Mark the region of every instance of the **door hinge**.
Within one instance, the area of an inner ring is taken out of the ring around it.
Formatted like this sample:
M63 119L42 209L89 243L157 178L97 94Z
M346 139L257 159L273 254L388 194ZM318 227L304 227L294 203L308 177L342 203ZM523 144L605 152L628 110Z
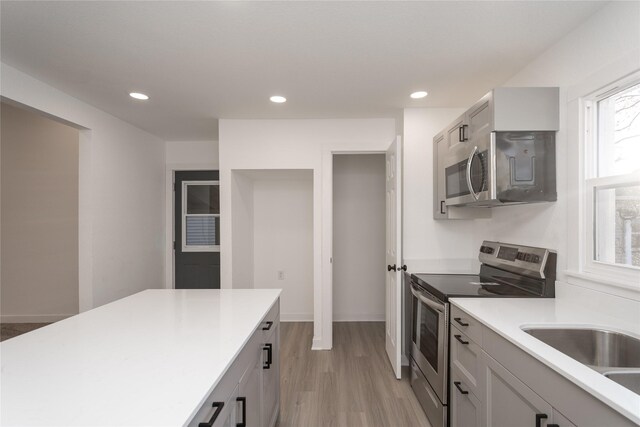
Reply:
M173 241L173 248L175 251L176 247L176 243L177 242Z
M173 184L173 191L175 192L176 187L174 182Z

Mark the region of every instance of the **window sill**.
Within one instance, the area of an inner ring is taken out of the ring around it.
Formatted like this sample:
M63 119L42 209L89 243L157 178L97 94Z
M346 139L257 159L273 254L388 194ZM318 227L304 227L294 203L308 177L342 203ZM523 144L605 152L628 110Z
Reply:
M590 273L566 270L565 273L567 283L601 292L635 300L640 301L640 283L634 283L630 281L613 279L610 277Z

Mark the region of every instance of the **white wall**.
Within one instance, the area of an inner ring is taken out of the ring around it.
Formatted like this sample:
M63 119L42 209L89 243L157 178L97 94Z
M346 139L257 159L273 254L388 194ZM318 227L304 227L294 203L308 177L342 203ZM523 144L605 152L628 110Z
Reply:
M262 179L255 179L253 187L254 191L253 204L254 213L253 220L254 241L253 254L254 261L253 276L254 288L282 288L280 311L282 321L313 321L313 188L312 171L296 171L276 179L267 176ZM283 280L278 280L278 272L282 272L284 276Z
M78 172L79 138L78 130L29 111L2 103L1 110L2 189L1 240L2 251L1 264L2 322L45 322L56 321L78 313Z
M569 177L567 172L573 160L579 156L578 141L568 137L572 133L577 136L577 122L568 125L568 93L572 87L582 84L603 69L619 69L617 79L640 67L640 2L611 2L529 64L505 83L505 86L559 86L561 91L560 126L556 141L558 202L504 207L493 209L493 219L485 221L481 232L476 233L474 246L479 246L483 237L505 241L547 247L558 250L558 278L564 281L569 258L575 251L568 242L576 239L568 235L568 231L577 221L577 210L568 208L568 199L578 191L574 182L568 188Z
M403 199L403 256L409 272L457 273L470 273L478 271L477 250L472 243L475 230L483 220L433 220L433 137L466 110L462 108L412 108L404 110Z
M384 321L385 309L385 230L386 226L385 213L385 154L347 154L334 156L333 167L333 207L333 321Z
M235 285L232 269L234 255L231 251L233 210L232 201L231 170L250 169L311 169L313 173L313 205L314 343L313 348L332 348L332 320L331 267L330 263L332 243L331 223L332 219L332 152L338 150L350 150L385 151L395 136L395 119L311 120L232 120L222 119L219 128L220 177L221 186L221 286L229 288Z
M476 253L483 239L488 239L553 248L558 251L558 275L561 280L567 267L569 251L574 251L569 243L570 237L567 232L577 221L576 211L568 208L568 200L577 190L574 182L569 192L568 162L579 155L577 141L568 137L571 132L575 134L577 129L567 129L568 92L604 69L619 68L619 78L640 67L640 2L613 2L604 7L508 80L503 86L559 86L561 102L560 115L560 129L556 138L558 202L492 208L492 218L468 221L435 221L431 219L432 199L432 137L465 109L404 109L404 197L403 208L404 230L403 234L404 258L410 270L455 272L459 269L473 271L477 269Z
M80 311L101 305L148 288L162 287L164 282L164 204L165 146L163 141L156 137L62 92L9 66L1 64L0 96L59 118L84 129L80 132L79 173L79 263Z
M167 165L200 165L198 164L215 165L216 170L219 163L218 158L218 141L167 141L165 145L166 153L165 157Z

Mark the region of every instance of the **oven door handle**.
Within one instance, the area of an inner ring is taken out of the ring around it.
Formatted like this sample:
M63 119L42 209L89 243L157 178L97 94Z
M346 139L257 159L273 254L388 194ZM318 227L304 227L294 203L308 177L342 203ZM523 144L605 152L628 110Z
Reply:
M476 146L475 145L467 161L466 176L468 187L471 194L474 198L477 201L479 197L478 193L475 192L472 185L471 176L471 169L474 156L476 155L478 151L478 147Z
M411 290L412 294L422 302L428 306L432 308L441 313L444 313L445 308L444 304L439 303L426 296L424 292L416 288L416 286L411 282Z

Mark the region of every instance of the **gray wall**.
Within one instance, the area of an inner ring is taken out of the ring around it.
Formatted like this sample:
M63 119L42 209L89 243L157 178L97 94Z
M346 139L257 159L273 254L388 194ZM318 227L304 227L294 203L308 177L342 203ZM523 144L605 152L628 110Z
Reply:
M1 231L1 306L3 322L38 321L52 321L78 313L78 188L79 134L77 130L31 112L2 103L0 112L1 130Z
M334 321L384 321L385 286L385 158L384 154L346 154L334 156L333 167L333 315Z

